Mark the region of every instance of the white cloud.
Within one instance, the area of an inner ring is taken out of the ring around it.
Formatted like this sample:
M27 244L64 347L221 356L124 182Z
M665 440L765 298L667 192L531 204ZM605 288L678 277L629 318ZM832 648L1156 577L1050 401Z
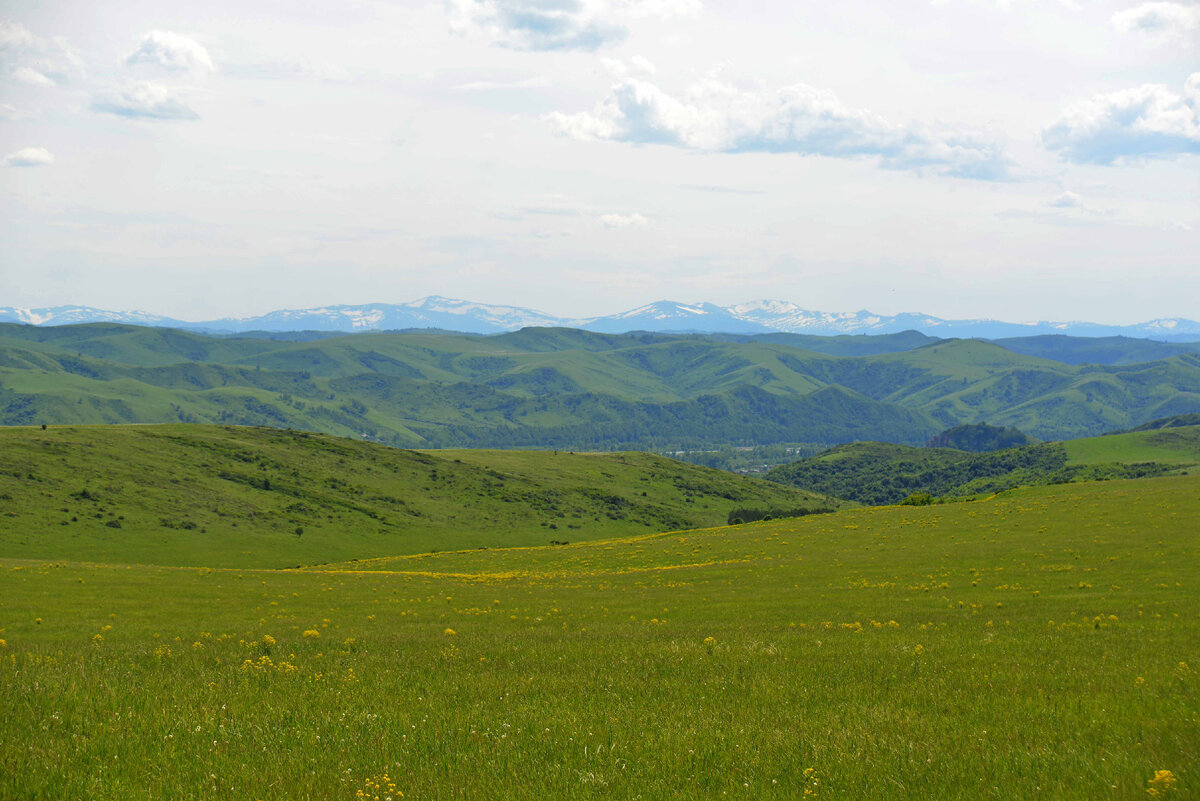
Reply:
M644 57L640 56L635 56L627 62L620 59L605 57L599 58L599 63L607 74L614 80L621 81L631 77L639 77L648 78L654 75L658 69L653 63Z
M1126 33L1136 32L1162 38L1173 38L1182 37L1191 31L1200 28L1200 6L1169 2L1148 2L1114 14L1111 18L1111 23L1116 30Z
M343 82L354 79L354 73L344 66L325 63L314 63L306 57L297 59L277 60L238 64L222 64L221 72L226 76L241 79L260 80Z
M1068 191L1064 191L1046 204L1051 207L1058 208L1083 208L1084 206L1081 196L1074 192Z
M39 147L27 147L9 154L4 158L4 165L11 167L31 167L48 165L54 163L55 158L47 149Z
M17 121L35 118L37 115L33 112L19 109L9 104L0 104L0 120L9 121Z
M1000 10L1006 12L1012 9L1015 0L994 0L994 5ZM1079 9L1079 3L1075 0L1058 0L1058 3L1068 9L1075 10ZM948 5L952 0L931 0L931 5L935 6Z
M179 89L158 83L142 82L128 86L114 89L97 97L90 107L95 111L131 118L140 118L170 120L195 120L200 116L181 99Z
M215 66L205 48L193 40L175 33L155 30L144 35L135 50L127 56L125 63L130 66L147 65L157 67L171 73L185 73L194 76L202 76L215 70Z
M11 75L12 79L17 82L33 86L55 86L57 82L35 69L25 66L14 68Z
M1096 96L1069 106L1057 120L1043 131L1043 143L1066 161L1109 165L1119 162L1171 157L1187 153L1200 153L1200 73L1194 73L1187 80L1181 96L1162 84L1149 84Z
M454 89L461 91L481 91L516 90L546 87L550 83L546 78L538 76L514 81L505 81L489 80L473 81L456 85Z
M649 219L642 215L637 213L627 214L617 214L613 213L600 216L599 221L605 228L618 228L641 227L645 226L649 224Z
M35 35L19 23L0 21L0 64L6 67L12 79L29 85L51 86L67 80L82 69L82 61L66 41L60 38L46 38Z
M1091 215L1105 215L1110 213L1093 207L1086 202L1080 194L1069 190L1065 190L1044 204L1049 208L1065 210L1071 210Z
M451 17L451 26L455 31L478 36L496 45L519 50L539 51L560 50L592 50L621 41L628 35L628 27L631 22L645 17L669 17L694 13L701 8L700 0L444 0Z
M884 168L903 169L931 168L942 174L981 179L1003 179L1008 163L999 146L970 134L928 131L889 122L871 111L846 106L831 92L800 84L774 90L744 91L714 79L694 85L681 100L647 81L626 78L618 83L594 111L573 114L553 113L547 117L562 133L577 139L660 144L701 151L731 153L761 152L827 156L837 158L876 157Z
M633 67L648 75L652 75L656 73L657 69L655 64L648 59L640 55L636 55L631 58L631 63Z

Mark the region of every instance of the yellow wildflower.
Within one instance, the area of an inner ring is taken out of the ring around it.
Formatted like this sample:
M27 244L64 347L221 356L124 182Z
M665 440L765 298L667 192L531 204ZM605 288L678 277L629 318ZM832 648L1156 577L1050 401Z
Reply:
M1165 797L1177 788L1178 781L1172 771L1168 770L1156 770L1153 777L1148 782L1147 793L1152 797L1157 798L1161 798Z

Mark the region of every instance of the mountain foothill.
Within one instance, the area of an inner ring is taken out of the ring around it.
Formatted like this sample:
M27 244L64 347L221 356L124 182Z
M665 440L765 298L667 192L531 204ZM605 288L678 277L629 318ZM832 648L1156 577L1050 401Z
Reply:
M715 445L755 446L783 442L835 444L866 440L921 446L950 427L982 423L1015 428L1039 440L1065 440L1127 429L1169 416L1200 412L1200 345L1125 338L1036 337L1007 340L939 339L913 332L874 336L816 336L778 332L763 334L602 333L566 328L530 328L488 336L432 331L351 334L252 334L217 336L166 328L113 324L54 326L0 324L0 425L135 423L201 423L269 426L327 433L409 448L570 448L584 450L694 448Z

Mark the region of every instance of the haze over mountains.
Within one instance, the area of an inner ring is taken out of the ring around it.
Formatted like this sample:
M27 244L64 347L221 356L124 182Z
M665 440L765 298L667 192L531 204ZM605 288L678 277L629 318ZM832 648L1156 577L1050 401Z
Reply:
M788 301L765 300L724 306L707 303L656 302L617 314L586 318L565 318L530 309L431 296L406 303L392 304L335 305L308 309L274 311L260 316L199 321L186 321L139 311L109 311L83 306L60 306L44 308L0 307L0 322L52 325L107 322L169 327L213 333L277 332L302 330L348 332L434 328L476 334L502 333L532 326L575 328L613 334L633 331L749 334L783 332L817 335L880 334L914 331L937 337L988 338L1064 334L1092 337L1125 336L1177 342L1200 340L1200 322L1182 318L1158 319L1131 325L1109 325L1087 322L1057 322L1015 323L984 319L950 320L919 313L880 315L866 311L835 313L808 310Z

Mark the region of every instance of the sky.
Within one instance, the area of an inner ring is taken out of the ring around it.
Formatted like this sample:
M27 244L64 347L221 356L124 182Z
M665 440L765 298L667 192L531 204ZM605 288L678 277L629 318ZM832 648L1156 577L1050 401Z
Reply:
M0 2L0 306L86 305L197 320L343 303L404 302L433 294L583 317L617 312L660 299L725 304L776 298L821 311L923 312L941 317L1129 323L1174 316L1200 319L1200 2L1113 0L840 0L450 0L439 2L277 0Z

